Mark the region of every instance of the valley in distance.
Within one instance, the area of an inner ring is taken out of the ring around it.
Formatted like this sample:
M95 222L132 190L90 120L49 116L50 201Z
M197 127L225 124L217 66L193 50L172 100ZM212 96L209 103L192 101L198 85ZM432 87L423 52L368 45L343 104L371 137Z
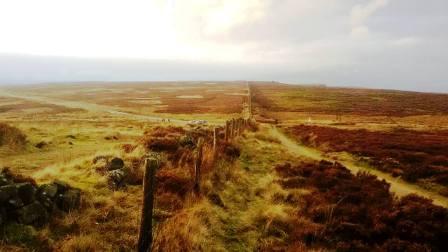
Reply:
M448 94L410 92L404 91L328 87L321 85L291 85L275 82L231 81L225 82L139 82L39 84L26 86L0 87L0 251L172 251L448 251Z

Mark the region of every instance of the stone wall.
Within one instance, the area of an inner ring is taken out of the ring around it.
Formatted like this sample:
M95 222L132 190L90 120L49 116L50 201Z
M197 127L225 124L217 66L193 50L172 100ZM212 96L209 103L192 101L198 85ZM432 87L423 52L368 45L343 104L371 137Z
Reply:
M39 227L48 222L53 215L60 213L66 212L80 207L81 194L80 190L72 187L63 181L55 180L53 183L38 185L32 179L18 175L13 174L9 169L5 168L0 173L0 228L9 223L17 223Z

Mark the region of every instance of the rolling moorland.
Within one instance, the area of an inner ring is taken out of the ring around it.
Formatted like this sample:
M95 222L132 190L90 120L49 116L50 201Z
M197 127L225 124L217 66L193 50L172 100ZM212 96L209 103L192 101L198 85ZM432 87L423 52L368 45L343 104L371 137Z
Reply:
M288 85L279 83L235 81L231 82L200 82L72 83L0 88L0 247L0 251L133 251L137 249L142 209L144 166L146 158L156 158L159 162L155 177L152 251L448 251L448 225L448 95L399 91L328 87L317 85ZM234 124L228 124L233 119L240 119Z

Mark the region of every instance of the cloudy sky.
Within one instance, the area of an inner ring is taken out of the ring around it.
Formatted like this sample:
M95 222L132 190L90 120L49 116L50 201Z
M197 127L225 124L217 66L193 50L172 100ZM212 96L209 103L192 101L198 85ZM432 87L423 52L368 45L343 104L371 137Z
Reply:
M370 87L443 92L448 92L448 0L220 0L13 0L0 0L0 84L72 81L169 80L274 80L295 83L324 83L330 85Z

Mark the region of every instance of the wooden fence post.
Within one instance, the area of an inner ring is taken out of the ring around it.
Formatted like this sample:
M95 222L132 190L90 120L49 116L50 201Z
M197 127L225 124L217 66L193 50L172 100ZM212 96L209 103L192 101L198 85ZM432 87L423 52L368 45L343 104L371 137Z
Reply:
M229 121L226 121L225 130L225 141L228 142L229 136L229 123L230 125Z
M239 136L240 134L240 126L241 128L240 122L240 118L237 118L236 121L236 126L237 124L236 129L236 135Z
M195 181L194 188L195 192L199 194L200 192L200 186L201 172L202 154L202 149L204 140L203 138L199 138L198 140L195 158L195 164L194 162L195 170Z
M235 129L236 125L234 117L231 122L231 135L230 133L232 140L235 136Z
M217 152L216 151L216 147L218 134L218 129L216 126L213 131L213 153Z
M151 250L153 239L152 221L153 217L154 199L154 194L156 189L155 180L155 175L157 168L158 170L159 162L156 158L147 158L145 162L145 171L143 183L143 206L141 216L141 220L139 233L138 244L138 252L147 252Z

